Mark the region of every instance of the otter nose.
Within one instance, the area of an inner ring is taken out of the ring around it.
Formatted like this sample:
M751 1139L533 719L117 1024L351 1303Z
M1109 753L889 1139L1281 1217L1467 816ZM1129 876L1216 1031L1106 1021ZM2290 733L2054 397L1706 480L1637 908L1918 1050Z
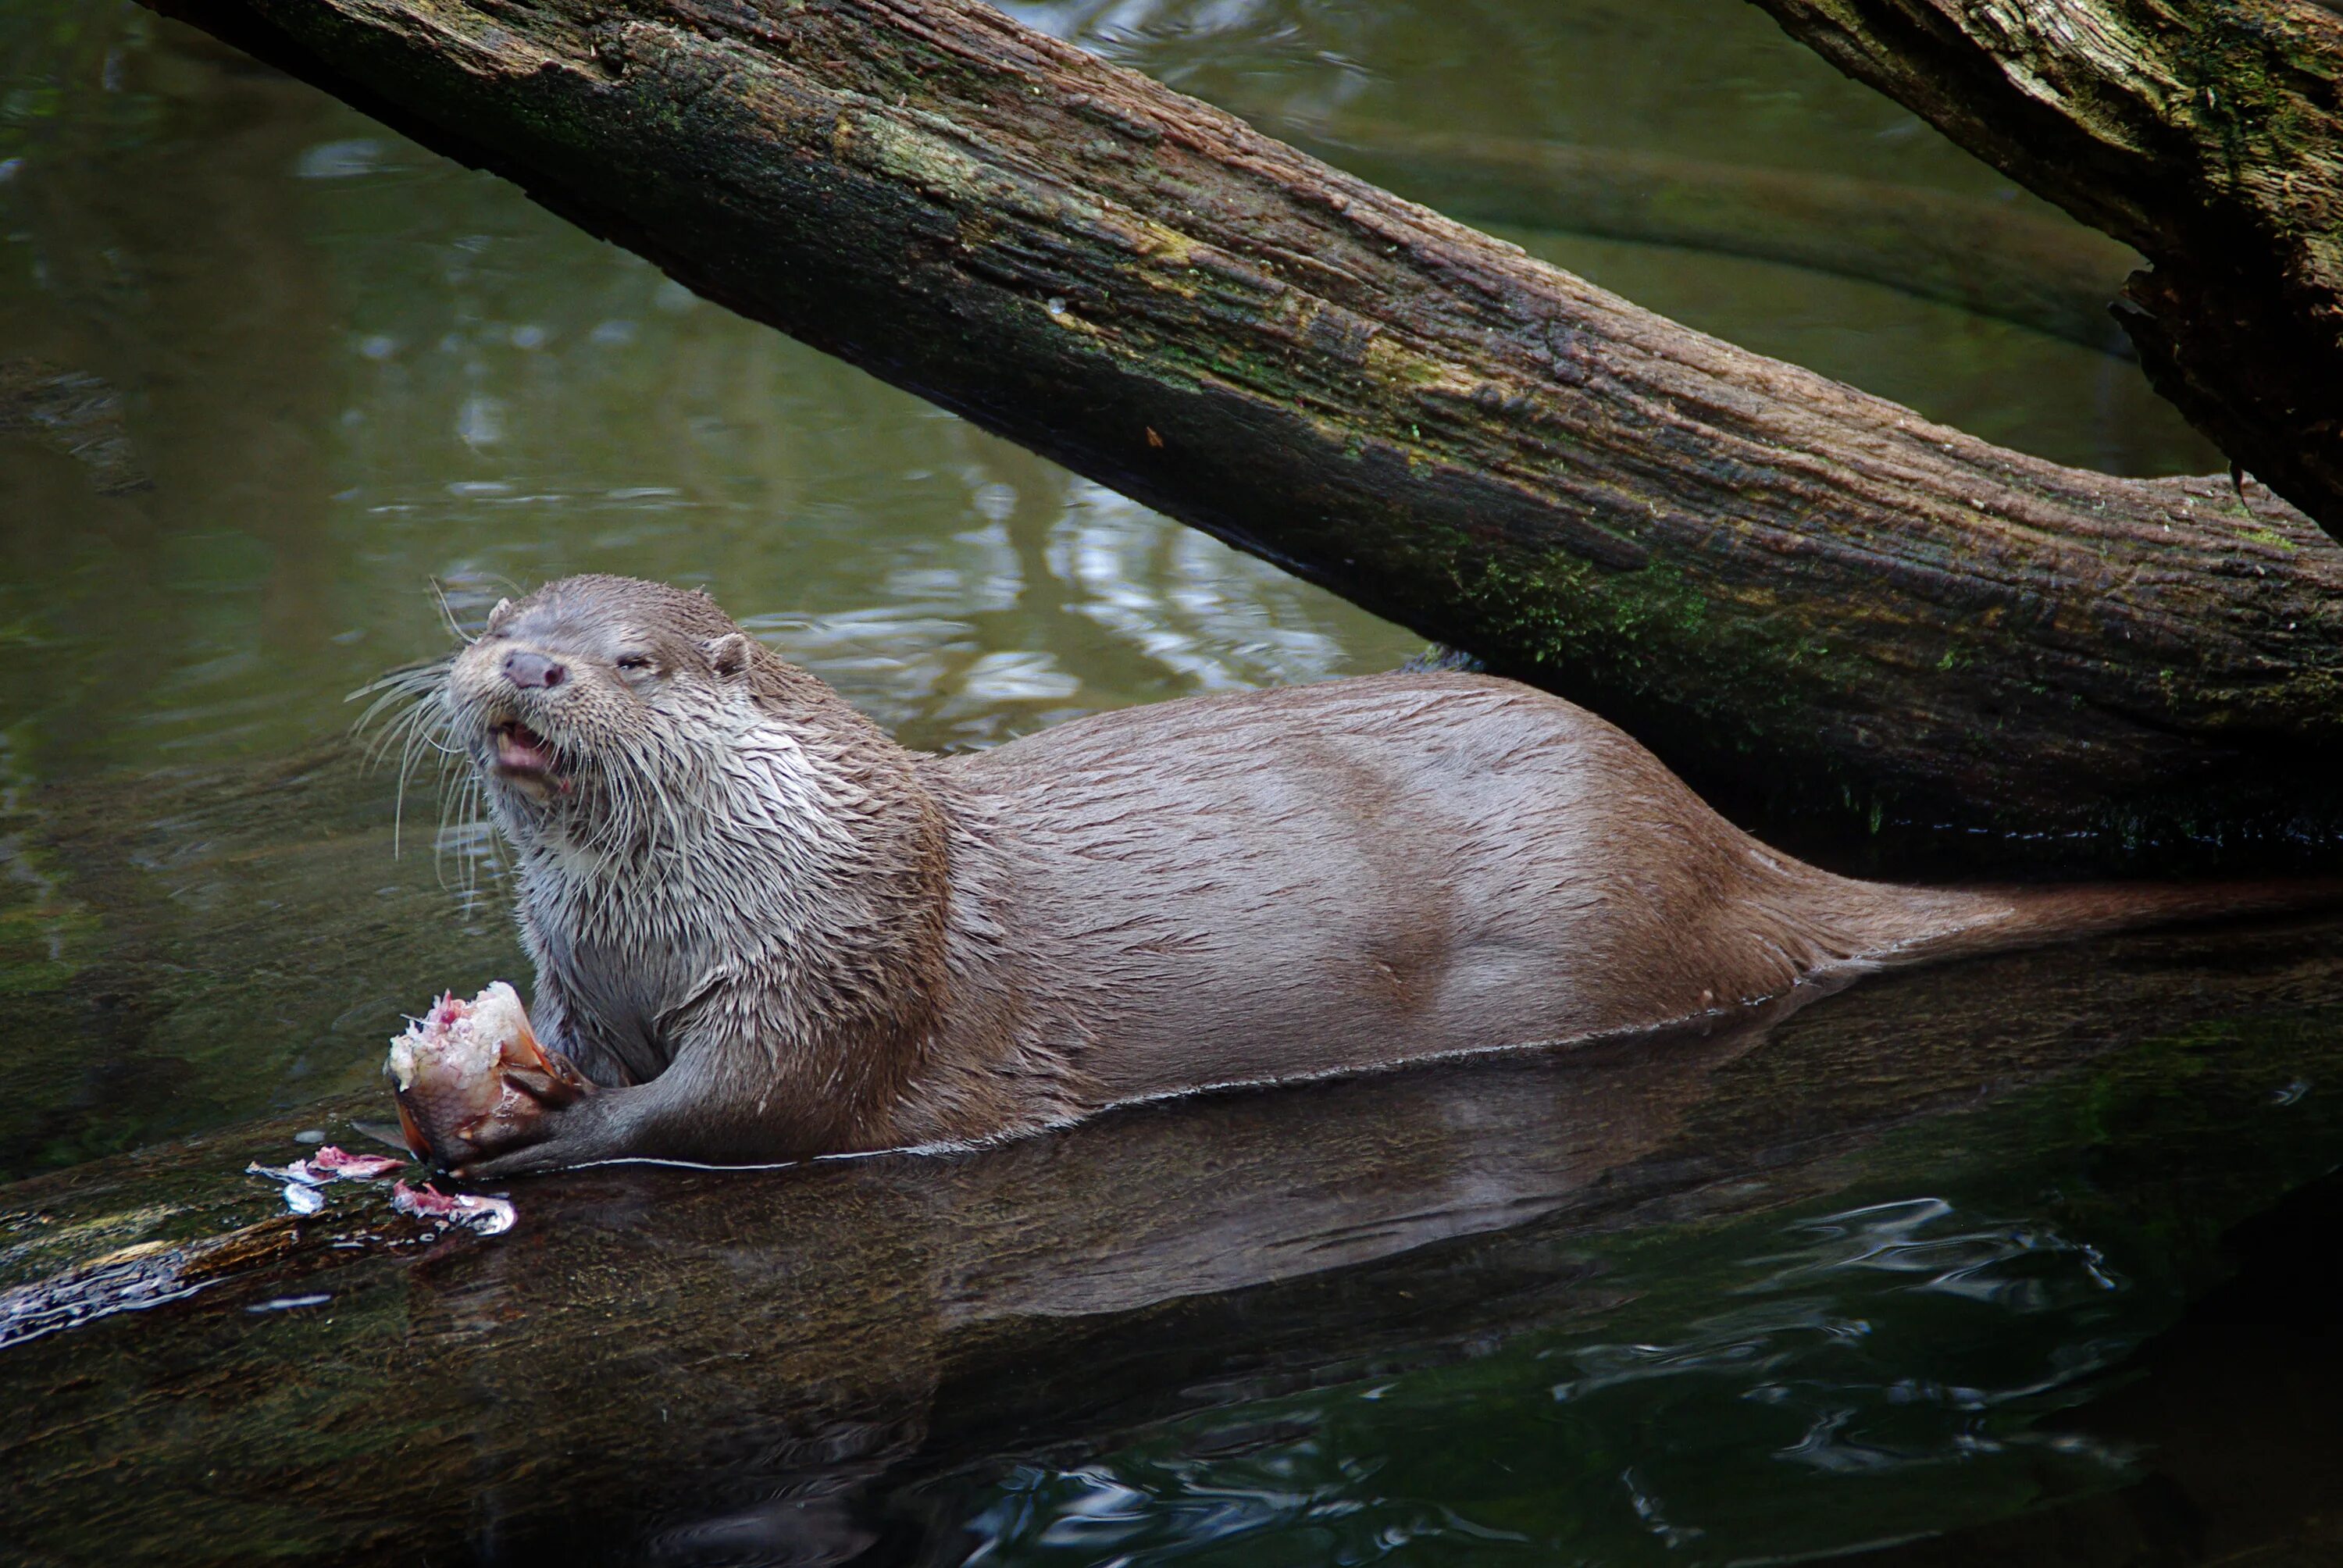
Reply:
M505 678L515 687L524 689L549 689L562 684L568 674L565 665L533 651L516 649L507 654L502 668Z

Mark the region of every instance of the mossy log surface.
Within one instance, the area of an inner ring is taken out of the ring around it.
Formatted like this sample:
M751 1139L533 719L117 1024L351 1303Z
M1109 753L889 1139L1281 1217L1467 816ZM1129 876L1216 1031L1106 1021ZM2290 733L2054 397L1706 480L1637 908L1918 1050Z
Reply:
M2323 0L1755 0L1792 34L1853 76L1885 91L2033 190L2140 251L2153 265L2128 283L2122 317L2156 386L2231 456L2336 531L2343 531L2343 14Z
M452 5L431 0L150 0L318 83L653 259L683 282L1378 611L1625 721L1704 788L1750 783L1837 810L2043 831L2127 831L2188 819L2328 821L2343 722L2343 548L2259 486L2106 477L2002 450L1825 378L1689 331L970 0L578 0Z
M381 1186L337 1185L322 1215L294 1220L244 1164L294 1156L293 1130L383 1111L380 1097L136 1152L0 1190L0 1539L35 1562L713 1561L726 1539L824 1538L857 1528L856 1492L882 1475L931 1473L993 1453L1096 1442L1197 1402L1200 1387L1312 1387L1443 1362L1525 1330L1565 1326L1664 1292L1711 1303L1735 1282L1713 1271L1766 1245L1702 1249L1717 1226L1857 1189L1920 1192L2049 1144L2091 1147L2127 1172L2095 1201L2242 1213L2271 1195L2230 1175L2217 1202L2197 1189L2207 1162L2137 1109L2147 1103L2227 1106L2195 1134L2236 1145L2238 1105L2266 1116L2270 1085L2318 1071L2342 1007L2331 922L2138 937L1905 975L1742 1027L1144 1107L1062 1132L964 1155L894 1155L744 1173L608 1167L512 1186L520 1222L503 1237L437 1236L391 1213ZM2283 1135L2295 1162L2259 1180L2291 1182L2324 1167L2322 1121ZM1626 1244L1655 1261L1631 1284L1617 1276Z

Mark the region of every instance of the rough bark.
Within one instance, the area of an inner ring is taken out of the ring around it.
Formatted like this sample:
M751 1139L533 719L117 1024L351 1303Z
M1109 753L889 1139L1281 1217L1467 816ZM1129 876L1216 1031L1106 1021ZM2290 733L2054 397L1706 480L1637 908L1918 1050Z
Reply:
M2141 251L2152 266L2130 280L2122 317L2157 387L2234 457L2336 531L2343 531L2343 14L2321 0L1756 0L1789 31L1854 77L1882 89L2033 190Z
M685 1560L695 1527L754 1525L753 1499L776 1530L846 1528L860 1483L1000 1452L1105 1438L1242 1379L1293 1389L1434 1362L1527 1329L1568 1326L1655 1289L1712 1308L1734 1282L1707 1271L1767 1248L1714 1245L1731 1221L1845 1191L1936 1192L2048 1141L2086 1141L2127 1171L2102 1201L2160 1213L2177 1202L2202 1225L2216 1204L2193 1150L2143 1131L2157 1102L2263 1107L2270 1084L2313 1071L2342 997L2329 924L2147 937L1914 974L1859 989L1777 1024L1572 1053L1540 1053L1138 1110L1071 1131L960 1156L901 1156L734 1173L606 1168L512 1187L520 1224L502 1238L435 1237L390 1214L380 1187L336 1186L323 1215L293 1221L245 1162L285 1160L324 1107L0 1189L0 1537L40 1562L414 1562L482 1555ZM1687 1264L1629 1288L1611 1274L1627 1248ZM2301 1176L2323 1164L2315 1135L2293 1132ZM1897 1150L1897 1130L1959 1118ZM2260 1189L2221 1198L2239 1213Z
M572 0L457 6L430 0L153 0L450 150L514 177L543 202L650 256L689 285L1387 615L1628 721L1699 782L1772 784L1811 802L1963 823L2133 833L2181 821L2326 813L2343 721L2343 550L2258 487L2107 478L2000 450L1838 384L1690 332L969 0Z

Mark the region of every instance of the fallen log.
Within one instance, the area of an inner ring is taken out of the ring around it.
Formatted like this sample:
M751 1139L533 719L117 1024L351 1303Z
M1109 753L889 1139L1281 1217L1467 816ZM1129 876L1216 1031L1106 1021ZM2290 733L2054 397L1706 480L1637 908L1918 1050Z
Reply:
M2343 13L2327 0L2222 0L2187 7L2138 0L1976 6L1948 0L1755 0L1793 35L1853 76L1884 91L2032 190L2144 254L2152 266L2129 280L2122 318L2156 387L2227 452L2336 532L2343 532Z
M2129 841L2191 831L2331 837L2343 724L2343 549L2257 485L2107 477L2003 451L1844 386L1694 334L969 0L835 0L785 8L709 0L447 6L417 0L153 0L458 156L510 176L545 204L650 257L689 285L1390 617L1626 721L1704 787L1758 786L1817 810Z
M1939 1193L2048 1149L2082 1145L2137 1178L2060 1200L2059 1211L2168 1215L2186 1188L2187 1247L2328 1163L2335 1113L2319 1096L2269 1124L2269 1086L2319 1073L2342 1002L2328 923L2136 938L1896 977L1772 1023L1145 1107L1060 1133L957 1155L893 1155L743 1173L606 1167L512 1186L518 1226L492 1239L432 1230L392 1212L383 1185L335 1183L319 1215L295 1219L246 1162L287 1160L295 1129L382 1111L379 1098L223 1131L0 1190L0 1538L42 1561L410 1562L481 1555L689 1560L692 1532L851 1525L869 1486L1003 1452L1111 1440L1233 1382L1295 1389L1393 1372L1674 1299L1706 1312L1779 1271L1780 1211L1851 1193ZM2216 1109L2176 1142L2173 1107ZM2237 1116L2266 1130L2240 1159Z

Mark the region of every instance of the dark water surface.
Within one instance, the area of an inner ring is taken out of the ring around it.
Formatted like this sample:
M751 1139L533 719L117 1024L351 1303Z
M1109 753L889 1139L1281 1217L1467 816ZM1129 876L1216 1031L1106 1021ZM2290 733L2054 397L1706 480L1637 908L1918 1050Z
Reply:
M2336 930L2147 939L1923 976L1823 1001L1769 1035L1654 1046L1654 1062L1513 1063L1163 1108L1007 1151L748 1177L610 1175L529 1196L515 1237L326 1269L323 1310L209 1295L0 1351L15 1408L0 1432L0 1553L32 1561L497 1558L719 1562L1751 1562L1875 1548L2054 1561L2335 1560L2334 1299L2315 1262L2337 1240ZM272 1115L267 1133L20 1189L0 1215L0 1285L195 1220L180 1198L373 1085L386 1036L433 990L518 972L492 843L344 743L353 688L447 643L431 583L459 618L546 575L602 568L708 585L754 628L920 747L978 747L1105 707L1393 667L1419 639L684 292L650 269L325 98L127 5L23 0L0 7L0 1176L26 1176ZM2063 219L1726 1L1377 5L1041 4L1019 14L1315 146L1553 147L1908 188L2058 235ZM2026 450L2127 473L2219 466L2121 357L1839 272L1590 225L1504 233L1641 303ZM1465 187L1417 158L1401 188L1437 206Z

